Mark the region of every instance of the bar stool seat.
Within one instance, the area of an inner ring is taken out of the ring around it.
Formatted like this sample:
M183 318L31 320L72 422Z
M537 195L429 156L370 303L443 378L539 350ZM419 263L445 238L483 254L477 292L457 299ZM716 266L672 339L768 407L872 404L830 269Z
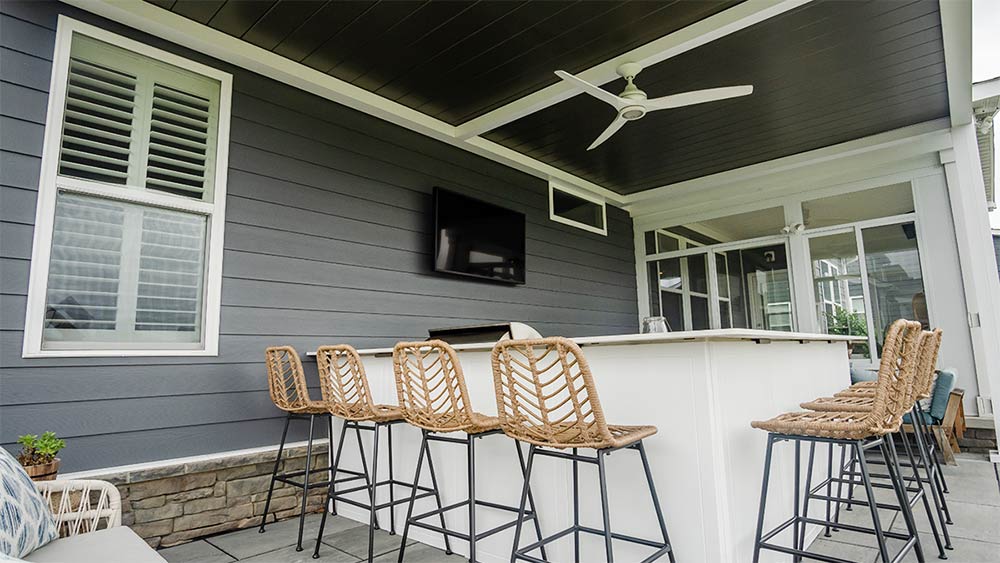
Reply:
M824 397L818 398L812 401L801 403L800 407L808 410L824 412L867 412L871 411L874 405L874 394L870 397Z
M826 412L806 411L785 413L765 421L751 421L751 427L774 433L792 436L809 436L826 438L860 440L883 435L894 430L872 415L871 408L867 411L858 412L842 411Z

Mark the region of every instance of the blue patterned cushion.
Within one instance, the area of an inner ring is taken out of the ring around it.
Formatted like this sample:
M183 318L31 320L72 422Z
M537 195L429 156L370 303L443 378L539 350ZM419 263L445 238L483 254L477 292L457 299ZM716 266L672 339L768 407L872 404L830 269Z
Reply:
M15 458L0 447L0 554L13 558L23 558L34 550L50 542L58 536L58 530L48 504L38 491L33 482Z

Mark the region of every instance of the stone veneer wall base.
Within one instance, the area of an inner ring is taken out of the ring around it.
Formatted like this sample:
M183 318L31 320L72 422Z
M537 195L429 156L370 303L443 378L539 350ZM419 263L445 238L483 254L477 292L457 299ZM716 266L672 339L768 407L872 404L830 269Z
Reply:
M244 453L142 469L87 475L88 478L105 480L114 483L122 494L123 524L128 526L154 548L174 546L217 533L259 525L265 502L271 473L277 453L276 449L262 452ZM299 515L303 489L279 482L275 487L270 509L269 522ZM305 445L285 449L279 472L301 471L305 466ZM322 508L327 488L320 487L310 491L306 511L319 512ZM313 448L312 468L319 469L327 466L326 443L316 443ZM317 474L316 482L326 480L326 474Z

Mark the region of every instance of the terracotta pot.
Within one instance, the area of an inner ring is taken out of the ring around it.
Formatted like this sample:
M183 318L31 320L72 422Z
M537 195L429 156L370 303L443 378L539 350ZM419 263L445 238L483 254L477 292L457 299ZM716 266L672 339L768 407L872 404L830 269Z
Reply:
M25 466L25 470L31 479L35 481L45 481L54 480L57 474L60 462L60 458L56 458L49 463L29 466Z

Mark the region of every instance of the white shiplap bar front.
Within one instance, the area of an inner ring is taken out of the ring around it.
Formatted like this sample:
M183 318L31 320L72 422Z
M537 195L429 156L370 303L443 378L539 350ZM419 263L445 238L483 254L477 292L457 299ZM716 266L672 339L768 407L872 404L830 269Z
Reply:
M677 561L709 563L751 560L766 434L750 428L750 421L797 409L800 402L835 392L850 384L847 345L852 337L732 329L647 335L627 335L577 338L593 370L607 419L614 424L654 424L660 432L645 442ZM655 539L658 533L637 452L626 450L612 454L608 461L612 530ZM513 442L504 436L489 436L476 443L477 498L516 505L521 481ZM565 528L572 523L571 473L569 461L536 457L532 485L545 536ZM475 410L496 415L489 344L456 345ZM446 505L466 497L466 461L464 447L437 442L431 446ZM792 515L792 445L777 447L769 497L768 526ZM396 404L390 349L360 350L377 402ZM393 430L395 477L409 481L413 474L420 432L401 424ZM582 524L602 528L596 467L581 463ZM480 561L509 561L512 532L504 532L479 543ZM603 560L603 539L582 535L583 561ZM572 535L550 544L550 561L572 561ZM615 541L616 561L640 561L646 549ZM480 530L495 526L510 515L485 508L476 513ZM349 435L343 463L358 468L356 441ZM448 525L465 531L467 516L462 509L449 512ZM441 537L413 528L412 538L441 547ZM338 513L367 523L367 514L341 503ZM817 455L816 477L826 471L825 450ZM415 513L432 509L432 499L419 500ZM397 507L396 528L401 532L406 507ZM527 525L521 537L528 543L534 541L534 531ZM784 561L780 554L764 553L763 560ZM456 552L467 553L464 542L452 541ZM384 470L387 459L384 440L379 457ZM379 523L388 528L387 510ZM371 434L365 436L369 455ZM811 510L824 510L817 502Z

